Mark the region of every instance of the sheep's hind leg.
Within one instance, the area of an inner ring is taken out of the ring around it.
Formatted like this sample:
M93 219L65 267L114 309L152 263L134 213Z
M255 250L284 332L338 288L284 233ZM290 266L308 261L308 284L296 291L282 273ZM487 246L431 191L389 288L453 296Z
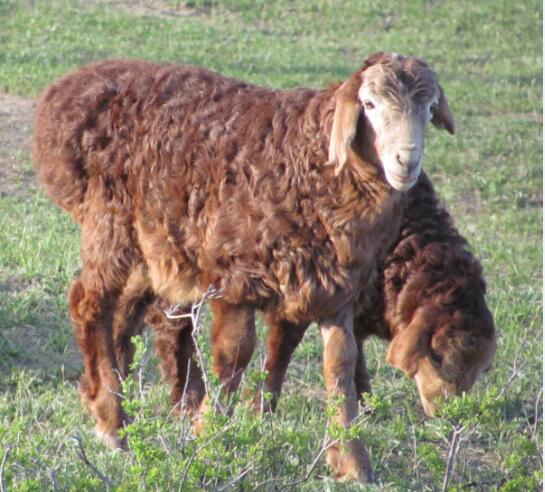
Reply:
M357 345L353 331L352 309L347 306L334 317L320 321L320 327L324 344L324 378L329 399L337 406L336 414L333 419L342 428L348 428L358 415L358 405L355 382L355 368L358 355ZM334 472L336 479L354 479L364 482L372 481L372 469L368 454L362 442L357 438L344 443L331 443L327 450L327 460Z
M113 318L113 338L116 357L120 374L123 379L129 375L129 368L134 356L134 345L131 340L133 336L142 334L144 326L144 317L149 305L153 302L154 297L151 291L148 287L147 273L140 268L136 268L131 271L117 303Z
M182 317L176 318L168 318L164 312L170 305L167 301L159 300L149 308L145 321L154 329L156 353L160 360L160 367L163 381L171 386L171 397L175 413L186 412L190 414L196 413L205 395L205 388L201 370L195 359L196 352L192 334L193 327L191 319ZM174 313L178 316L189 313L189 308Z
M96 421L95 429L97 434L106 445L112 448L122 447L122 443L117 434L118 429L122 427L126 419L121 406L120 395L120 377L114 349L111 326L114 308L119 293L114 290L107 290L99 288L85 281L86 276L84 271L81 276L72 283L69 293L69 299L74 335L80 347L83 359L84 371L79 387L80 397Z
M114 318L117 308L124 309L119 304L133 268L138 262L139 253L134 244L131 215L126 213L124 196L100 178L89 180L88 193L91 201L81 226L81 247L82 273L72 284L69 293L69 302L74 334L83 356L84 371L80 386L80 397L96 421L95 430L104 443L113 448L121 447L122 443L117 432L127 420L121 405L121 371L118 363L114 338ZM117 347L123 352L126 346Z
M287 369L293 353L301 341L309 324L296 324L283 320L267 316L266 321L269 328L267 339L267 358L265 368L267 372L267 378L264 385L264 392L269 394L268 398L260 394L256 396L255 405L257 409L266 412L274 411L281 393L283 383Z

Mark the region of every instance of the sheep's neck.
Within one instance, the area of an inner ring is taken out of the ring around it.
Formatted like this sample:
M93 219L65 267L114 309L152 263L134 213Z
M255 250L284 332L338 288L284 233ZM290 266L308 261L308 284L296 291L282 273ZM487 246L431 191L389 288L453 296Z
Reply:
M339 215L353 218L357 216L369 223L374 222L373 216L379 216L388 211L391 206L400 201L402 194L393 189L386 181L384 175L377 165L364 158L361 151L349 149L349 160L341 172L339 176L335 176L334 165L327 165L331 129L335 107L334 88L317 92L308 105L308 111L302 127L315 127L318 140L317 145L307 146L314 150L311 158L306 160L307 164L304 170L314 190L315 196L318 200L322 199L327 200L330 207L338 211Z
M354 289L351 294L355 297L373 275L374 270L398 236L404 200L404 194L397 191L387 184L377 167L361 158L357 153L351 150L349 154L349 162L338 176L334 176L334 167L324 165L329 143L329 132L331 126L327 124L334 108L330 105L328 113L322 119L322 130L314 161L323 164L307 171L307 176L310 187L314 191L313 200L318 217L334 247L339 265L349 269L353 278Z
M349 148L349 160L339 175L335 176L334 166L326 164L328 152L333 115L335 108L333 90L316 93L315 100L309 104L309 117L319 128L319 145L311 146L315 151L309 162L315 164L305 171L318 210L323 210L320 219L327 229L330 236L349 235L351 241L358 242L364 246L368 237L396 236L399 228L399 222L404 194L393 189L387 182L377 165L368 161L362 157L362 153ZM390 237L384 237L383 242L388 243ZM377 250L374 246L371 250Z

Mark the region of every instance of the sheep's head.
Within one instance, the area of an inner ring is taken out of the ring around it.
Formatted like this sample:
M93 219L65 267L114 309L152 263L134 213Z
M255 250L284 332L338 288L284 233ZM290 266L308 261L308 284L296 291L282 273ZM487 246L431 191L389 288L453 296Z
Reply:
M386 359L388 363L402 370L410 377L415 379L426 415L434 415L438 400L469 391L480 374L490 368L496 349L496 339L493 318L485 302L485 285L480 275L480 266L476 260L466 262L458 262L459 272L452 271L453 280L448 279L448 289L441 292L427 292L425 288L419 296L410 286L400 298L398 309L403 318L403 311L407 312L407 321L391 341Z
M366 59L362 68L336 90L336 103L329 148L329 162L335 164L338 175L349 160L351 151L359 154L367 161L373 162L382 168L389 184L397 190L406 191L416 183L422 167L425 127L431 121L436 127L446 129L450 134L454 133L454 121L446 99L433 71L422 60L393 54L377 53Z

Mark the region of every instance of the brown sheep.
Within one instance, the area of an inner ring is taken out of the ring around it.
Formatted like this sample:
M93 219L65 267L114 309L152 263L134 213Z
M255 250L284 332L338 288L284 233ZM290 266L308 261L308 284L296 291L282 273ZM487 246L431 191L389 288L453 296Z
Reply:
M372 392L363 350L363 340L372 335L391 341L386 360L415 378L426 414L432 415L436 407L435 399L469 390L479 375L490 366L496 347L495 330L492 317L485 300L485 285L479 263L468 250L466 241L455 228L447 211L439 204L432 185L423 172L416 185L407 192L399 236L384 260L380 262L375 283L362 290L355 304L354 332L358 345L358 357L355 374L355 384L358 395ZM162 359L162 371L166 381L172 385L173 403L181 402L190 407L203 399L204 388L199 369L192 359L191 325L186 321L182 327L163 313L168 305L157 303L150 308L146 321L154 328L159 342L176 333L169 343L159 343L157 352ZM274 313L264 313L269 330L266 369L268 373L264 388L273 398L257 400L259 404L265 404L265 410L273 410L279 397L286 370L293 352L304 335L308 324L294 324L276 317ZM183 349L174 339L185 336L186 342ZM221 299L212 303L212 311L217 312Z
M352 329L352 303L398 231L404 194L416 181L421 169L425 125L429 121L453 133L452 115L433 72L419 59L379 53L370 57L345 83L325 90L300 89L278 92L231 79L198 67L181 67L123 60L107 61L84 67L54 83L41 98L35 116L34 155L40 180L55 203L68 210L81 226L82 272L70 287L69 302L74 331L85 362L80 395L96 421L96 431L109 446L120 446L117 431L125 420L120 403L118 374L126 375L130 351L127 347L132 328L139 325L147 298L156 295L174 303L189 303L201 297L210 284L222 292L222 306L212 335L220 378L228 379L244 370L254 347L254 309L261 308L297 325L318 319L324 340L324 375L329 396L344 396L336 420L345 427L358 415L353 373L358 350ZM354 439L343 452L331 446L327 457L338 475L366 481L370 476L370 462L362 443ZM239 378L235 377L228 389L234 389Z

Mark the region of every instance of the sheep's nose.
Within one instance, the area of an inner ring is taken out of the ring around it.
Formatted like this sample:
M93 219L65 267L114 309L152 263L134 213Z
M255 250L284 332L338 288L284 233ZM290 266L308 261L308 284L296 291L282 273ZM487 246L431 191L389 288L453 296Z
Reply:
M396 157L398 163L406 170L408 174L412 174L416 170L419 165L420 161L420 157L418 151L414 148L409 148L398 151Z

